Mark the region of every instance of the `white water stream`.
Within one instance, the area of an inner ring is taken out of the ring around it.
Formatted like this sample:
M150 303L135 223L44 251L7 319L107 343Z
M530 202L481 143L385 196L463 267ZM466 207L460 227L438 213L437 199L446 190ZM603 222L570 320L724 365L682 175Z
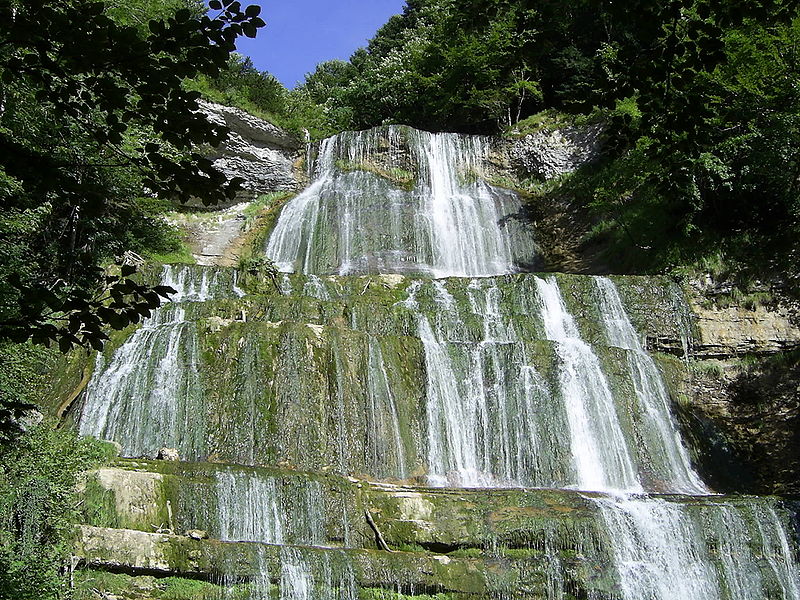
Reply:
M395 126L358 132L346 132L325 140L320 145L313 183L285 207L266 246L266 253L282 271L312 273L423 273L437 277L497 274L515 271L517 262L529 262L532 257L532 240L513 223L506 228L503 218L518 211L520 206L517 195L489 186L475 176L489 152L488 138L450 134L434 134ZM417 167L408 166L404 156L406 148ZM409 182L399 186L390 182L399 175Z
M165 265L162 274L162 283L176 290L168 303L158 309L109 357L101 353L96 356L95 373L88 386L79 428L81 434L115 441L121 444L125 456L154 456L162 446L177 449L183 459L199 459L205 452L205 418L198 418L205 405L199 393L198 346L195 323L185 317L192 303L199 303L232 292L219 282L218 272L205 270L197 278L190 269Z

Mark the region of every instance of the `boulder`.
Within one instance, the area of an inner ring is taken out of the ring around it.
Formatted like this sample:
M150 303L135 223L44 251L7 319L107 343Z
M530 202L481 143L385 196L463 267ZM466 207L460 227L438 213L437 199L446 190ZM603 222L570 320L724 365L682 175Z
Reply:
M179 461L180 459L178 451L176 449L163 447L158 451L157 458L158 460L173 461Z
M596 160L599 156L602 145L604 128L600 123L583 127L567 127L551 130L541 130L523 137L512 142L509 151L510 164L524 176L548 180L573 171L583 165Z

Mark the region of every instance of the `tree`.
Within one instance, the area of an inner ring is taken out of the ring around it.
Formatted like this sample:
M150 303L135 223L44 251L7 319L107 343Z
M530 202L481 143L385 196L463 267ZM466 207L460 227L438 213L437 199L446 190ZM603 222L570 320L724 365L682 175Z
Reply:
M228 131L208 122L198 111L199 93L183 89L182 80L200 75L215 76L225 67L239 35L253 37L263 24L258 6L243 7L235 0L211 0L210 8L219 12L212 17L182 7L167 19L151 19L146 28L118 23L106 13L105 3L91 0L0 0L0 82L0 233L3 244L3 266L0 272L0 338L43 343L58 342L63 351L79 344L101 348L106 324L119 328L150 314L170 290L161 287L149 288L130 279L133 269L125 268L118 275L106 275L100 265L114 254L134 212L133 200L145 190L152 196L180 200L196 197L209 205L234 196L240 181L227 181L197 149L205 144L218 145Z
M233 196L241 182L226 180L198 150L202 145L217 145L228 131L210 123L197 111L199 94L183 88L184 79L200 75L215 76L225 67L239 35L253 37L263 24L257 5L244 8L234 0L211 0L214 17L198 12L195 0L171 0L184 6L166 18L152 18L144 25L142 15L157 5L147 0L130 0L138 20L128 25L121 16L131 17L118 0L108 13L103 2L91 0L0 0L0 191L0 342L56 343L65 352L77 344L101 349L107 325L120 329L149 315L172 290L161 286L149 287L130 278L135 269L126 265L112 274L102 267L123 251L133 232L153 229L142 214L142 196L183 200L196 196L208 205ZM2 398L1 415L13 418L32 406L22 399Z
M789 290L800 294L797 235L800 231L800 98L797 83L800 70L800 13L796 3L778 0L747 4L730 0L676 0L661 4L634 2L623 7L609 4L617 30L599 57L604 75L596 80L594 101L609 108L622 103L635 104L640 117L633 122L612 121L612 128L628 141L622 146L624 160L636 156L639 183L632 186L621 177L610 188L611 202L600 203L637 235L640 245L647 247L656 267L663 269L715 253L724 255L727 275L742 275L746 278L781 279Z

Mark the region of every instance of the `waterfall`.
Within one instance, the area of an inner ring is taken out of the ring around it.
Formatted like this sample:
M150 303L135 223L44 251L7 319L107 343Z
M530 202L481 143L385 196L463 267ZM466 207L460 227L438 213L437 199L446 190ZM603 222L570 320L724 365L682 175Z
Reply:
M391 126L382 129L343 133L321 142L312 184L285 207L266 246L266 253L282 271L313 273L422 273L438 277L498 274L515 271L518 263L531 263L533 246L514 221L504 226L505 218L519 211L520 203L515 194L490 186L477 177L489 153L489 138L442 133L434 134L403 127Z
M705 521L700 523L691 518L689 506L657 499L628 497L596 500L609 534L625 600L692 600L701 599L756 600L773 596L758 564L758 557L749 543L751 535L746 523L748 518L756 523L760 536L760 553L767 556L781 599L798 598L797 575L790 566L793 561L788 548L788 537L773 507L764 508L755 504L742 508L722 503L704 506ZM636 424L637 443L660 485L670 492L707 494L708 490L692 467L669 410L666 388L654 361L644 350L627 316L616 288L608 278L596 278L601 318L610 345L627 350L626 357L641 415ZM770 545L779 547L777 553Z
M510 498L536 498L536 505L509 505L514 530L503 533L533 551L513 567L537 572L548 600L578 597L635 600L800 600L796 545L787 512L773 499L714 496L695 471L671 409L672 401L656 360L646 352L628 287L603 277L551 276L517 273L533 262L532 239L511 217L520 210L520 199L481 180L492 146L487 138L421 132L394 125L364 132L346 132L320 142L310 187L286 204L265 247L282 272L275 289L251 296L234 271L164 266L160 279L178 292L113 350L98 354L79 423L81 433L119 442L126 457L152 456L163 446L177 448L183 461L229 461L209 467L216 499L194 514L199 526L224 543L251 542L250 598L349 600L389 597L390 590L358 590L381 579L371 559L412 561L414 553L376 551L362 515L366 509L390 533L428 527L425 519L443 519L438 502L456 495L475 505L488 490L420 490L404 486L470 488L542 488L508 492ZM564 548L545 534L526 539L525 525L561 508L592 526L566 526L573 547ZM596 547L609 571L584 560L583 549ZM580 578L602 579L603 592L581 590ZM383 493L398 490L404 501L396 511ZM689 320L682 315L684 355L689 349ZM486 526L505 525L503 514L491 512ZM430 564L445 569L452 557L436 556ZM565 497L582 499L579 508L558 502ZM248 321L236 319L243 306L248 309Z
M368 429L370 433L368 448L368 463L374 465L373 472L382 477L393 476L402 479L406 477L405 448L400 429L399 417L390 382L379 343L374 337L370 337L368 344L367 373L368 407Z
M607 528L620 578L624 600L695 600L699 599L752 600L767 598L798 599L798 575L785 529L774 507L770 505L747 503L736 505L720 502L710 502L696 507L678 502L659 499L625 498L609 498L596 500ZM770 568L766 572L758 564L764 556ZM754 523L758 534L757 539L749 523Z
M288 544L320 547L326 543L323 490L318 482L300 480L300 485L291 486L275 479L247 471L229 470L217 472L216 490L218 509L219 539L225 541L249 541L280 545L280 565L279 582L281 599L310 600L321 598L328 600L356 600L356 586L352 566L346 556L340 556L338 561L333 561L328 553L321 554L305 552L299 548ZM250 583L250 597L269 599L271 576L262 552L258 552L260 559L256 575Z
M424 347L427 378L428 456L428 482L436 486L452 485L472 487L547 485L563 480L566 469L559 461L559 453L547 447L557 447L557 438L563 430L563 417L552 403L547 385L526 356L524 347L510 322L503 318L499 307L500 291L492 280L472 280L466 289L467 303L457 301L440 280L431 282L432 320L420 313L419 335ZM473 340L464 321L477 318L480 322L480 334ZM413 295L420 292L420 287L413 287L406 305L420 307Z
M634 386L642 417L636 423L635 431L639 434L638 446L646 451L648 466L654 473L654 478L665 487L665 491L700 494L707 493L707 489L691 466L687 452L682 442L669 409L669 397L662 378L654 361L644 350L626 314L616 288L608 278L595 278L599 294L599 306L609 345L628 350L627 359Z
M753 506L754 518L758 528L764 553L778 581L784 600L800 598L800 574L795 563L795 557L789 543L789 537L783 523L774 506L769 505L765 507Z
M651 500L617 498L597 501L608 528L609 537L613 540L612 548L620 575L624 600L662 599L693 600L720 598L720 592L712 562L694 526L679 505L660 500Z
M331 299L321 279L315 275L310 275L303 289L303 294L315 298L322 300L329 300Z
M239 469L220 471L216 474L216 483L219 529L219 539L229 541L251 541L272 544L291 544L315 546L324 546L326 542L322 487L318 482L301 480L289 482Z
M351 565L345 556L332 555L328 552L321 557L303 554L298 548L282 547L281 554L280 600L358 600L358 596L354 573Z
M203 401L199 394L198 343L195 324L187 319L186 314L192 303L203 302L223 292L218 272L203 270L199 276L191 269L164 265L161 278L162 282L176 290L169 303L155 310L115 353L108 359L101 353L97 355L94 375L88 386L79 428L81 434L115 441L121 444L124 456L154 456L161 447L177 448L184 459L196 459L205 454L205 419L197 417L203 409Z
M566 309L555 279L537 279L541 308L547 339L554 341L561 362L560 379L561 391L569 422L571 449L579 488L584 490L641 492L642 488L633 457L618 417L614 399L597 357L588 344L582 340L574 320Z
M259 478L247 473L232 471L217 472L217 487L219 530L219 539L226 541L254 541L272 544L280 544L284 542L284 523L285 515L282 510L281 502L273 480Z

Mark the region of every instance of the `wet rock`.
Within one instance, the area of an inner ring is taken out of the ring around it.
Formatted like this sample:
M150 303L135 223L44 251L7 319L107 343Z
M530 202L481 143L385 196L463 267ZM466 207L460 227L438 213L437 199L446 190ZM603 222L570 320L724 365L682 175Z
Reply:
M178 451L176 449L163 447L159 450L157 456L157 460L174 461L179 461L180 459Z
M195 540L199 540L208 539L209 537L208 533L203 530L194 529L186 531L186 535L190 538Z

